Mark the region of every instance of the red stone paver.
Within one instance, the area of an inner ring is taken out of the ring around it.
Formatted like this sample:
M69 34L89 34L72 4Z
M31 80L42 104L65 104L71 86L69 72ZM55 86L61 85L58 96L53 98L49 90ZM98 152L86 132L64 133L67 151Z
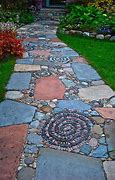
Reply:
M14 125L12 126L11 126L0 128L0 180L14 180L16 176L16 172L19 164L20 156L21 158L21 153L23 149L23 147L25 140L27 132L28 125Z
M28 52L31 53L29 54L36 56L43 56L47 57L51 54L49 50L33 50Z
M36 38L25 38L24 37L23 42L37 42L39 40Z
M85 58L81 57L76 57L72 59L74 60L73 61L80 63L83 63L88 64L88 63Z
M50 77L46 77L39 79L36 80L35 94L34 96L36 99L47 100L59 99L63 99L65 90L65 86L64 85L58 78L59 77L53 76L48 76Z
M100 115L104 118L108 119L112 119L115 120L115 108L96 108L96 110L99 114L100 112Z
M60 39L56 38L52 38L51 41L54 42L62 42Z

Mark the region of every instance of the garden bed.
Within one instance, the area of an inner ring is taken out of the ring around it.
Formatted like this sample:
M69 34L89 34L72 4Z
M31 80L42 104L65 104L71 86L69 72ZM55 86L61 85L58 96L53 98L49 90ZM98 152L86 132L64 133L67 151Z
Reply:
M60 21L60 24L58 28L58 32L61 33L75 35L80 35L98 39L104 39L108 40L115 41L115 17L113 12L112 11L106 12L109 10L107 9L106 11L97 7L93 5L93 6L89 4L85 5L80 5L72 4L67 7L67 12L66 16L62 17Z

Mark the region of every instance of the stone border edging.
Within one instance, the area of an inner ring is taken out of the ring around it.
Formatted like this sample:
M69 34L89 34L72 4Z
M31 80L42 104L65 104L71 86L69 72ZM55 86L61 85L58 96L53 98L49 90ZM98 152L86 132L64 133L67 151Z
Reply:
M80 35L85 37L89 37L98 39L102 40L106 39L104 40L115 41L115 35L111 36L113 35L107 34L105 35L100 33L92 32L84 31L74 30L70 30L66 31L68 30L58 29L58 33L62 33L72 35Z

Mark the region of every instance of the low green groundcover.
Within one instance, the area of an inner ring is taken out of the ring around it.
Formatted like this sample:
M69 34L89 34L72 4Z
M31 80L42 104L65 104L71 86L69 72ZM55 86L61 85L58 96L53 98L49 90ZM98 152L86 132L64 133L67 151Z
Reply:
M0 58L0 100L1 102L4 98L4 97L6 90L5 88L11 75L13 71L15 62L15 58L13 57L8 57L6 58L1 60Z
M18 24L27 24L31 23L35 20L35 16L33 12L26 10L18 10L20 11L14 10L8 10L0 9L0 22L12 22Z
M58 37L72 48L77 51L81 55L85 57L89 63L90 64L95 68L102 78L106 83L107 84L114 90L115 90L115 43L113 42L99 40L87 38L82 37L78 36L74 36L62 34L58 34Z

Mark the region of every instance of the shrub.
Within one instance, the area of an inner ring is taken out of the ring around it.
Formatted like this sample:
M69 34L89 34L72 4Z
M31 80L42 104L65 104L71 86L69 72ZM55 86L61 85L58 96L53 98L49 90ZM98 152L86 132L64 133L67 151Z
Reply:
M104 26L110 26L110 28L114 27L114 23L115 23L114 19L115 17L109 15L104 13L103 11L99 10L95 7L91 6L84 6L72 5L71 10L65 17L61 19L60 26L58 27L62 28L66 28L68 30L74 29L75 30L96 31L101 27Z
M13 22L19 24L26 24L31 23L33 22L35 18L34 14L30 11L25 11L27 10L23 11L25 10L21 11L17 11L5 10L1 10L0 13L0 22Z
M13 55L17 57L21 57L23 54L24 50L21 44L21 40L17 39L16 36L16 31L7 30L5 31L0 31L0 58L1 58L5 57L9 55Z

